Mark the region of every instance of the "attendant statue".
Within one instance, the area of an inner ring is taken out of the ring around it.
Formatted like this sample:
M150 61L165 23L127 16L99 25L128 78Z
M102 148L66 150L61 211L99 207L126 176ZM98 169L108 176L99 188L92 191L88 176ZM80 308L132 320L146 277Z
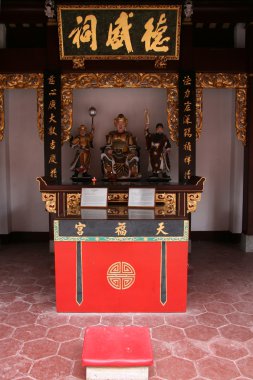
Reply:
M169 140L164 133L164 128L162 123L158 123L156 126L156 132L152 134L149 130L149 124L145 124L145 130L146 146L149 153L149 168L152 172L151 177L155 178L159 178L160 174L165 180L170 180L169 171L170 173L170 165L169 154L171 147L170 141Z
M76 150L75 156L70 168L74 173L72 176L72 180L77 181L82 178L85 179L91 178L88 172L90 166L91 150L93 147L94 128L93 125L89 133L85 125L80 125L78 131L78 135L74 137L71 137L70 142L70 146Z
M128 121L126 117L122 114L120 114L114 119L114 123L116 130L110 132L106 137L106 146L101 149L102 151L101 157L102 163L102 168L105 179L111 180L132 179L136 179L140 177L139 170L139 164L138 149L135 137L131 133L126 130Z

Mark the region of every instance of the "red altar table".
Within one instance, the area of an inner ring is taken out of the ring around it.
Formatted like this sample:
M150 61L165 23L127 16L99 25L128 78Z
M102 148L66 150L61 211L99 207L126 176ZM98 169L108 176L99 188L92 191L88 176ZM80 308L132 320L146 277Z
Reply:
M184 312L186 308L187 282L188 230L188 221L184 219L174 219L158 218L138 220L125 219L103 220L85 219L85 213L82 219L70 219L55 220L54 230L55 250L56 290L56 306L58 312Z

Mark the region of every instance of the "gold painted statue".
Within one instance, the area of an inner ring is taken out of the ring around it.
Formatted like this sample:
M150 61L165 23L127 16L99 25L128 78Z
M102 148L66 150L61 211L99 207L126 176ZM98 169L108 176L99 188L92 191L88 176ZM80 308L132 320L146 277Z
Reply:
M158 123L156 126L156 132L152 134L149 130L149 124L145 124L145 130L146 146L149 153L149 170L152 170L151 178L157 178L161 175L164 180L169 180L171 179L169 175L170 169L170 165L169 154L171 147L170 141L165 135L163 130L164 128L162 123Z
M102 159L102 167L104 178L109 180L136 179L140 178L139 169L139 165L138 148L135 137L131 133L126 130L128 121L126 117L122 114L119 114L114 120L114 124L117 130L109 132L109 133L106 137L106 146L102 148L101 161Z
M82 178L91 178L88 172L90 165L91 153L90 151L93 146L94 129L93 125L89 133L85 125L80 125L78 130L79 132L77 136L71 138L70 142L70 146L77 149L75 156L70 168L74 173L72 176L72 180L77 181Z

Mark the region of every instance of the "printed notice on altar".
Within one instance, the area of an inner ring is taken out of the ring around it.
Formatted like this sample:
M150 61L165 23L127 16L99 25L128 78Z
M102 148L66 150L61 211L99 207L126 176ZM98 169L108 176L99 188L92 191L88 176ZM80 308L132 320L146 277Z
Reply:
M128 207L148 207L150 208L155 207L155 188L129 188L128 205Z
M81 201L81 207L94 207L92 208L99 207L107 207L107 203L108 189L106 188L82 188Z

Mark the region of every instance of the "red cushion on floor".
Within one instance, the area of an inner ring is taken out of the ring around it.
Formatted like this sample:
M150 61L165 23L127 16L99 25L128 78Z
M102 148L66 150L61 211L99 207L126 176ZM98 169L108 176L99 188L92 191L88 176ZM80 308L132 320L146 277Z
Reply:
M152 365L153 361L152 349L150 340L149 329L145 327L129 326L122 327L114 326L91 326L86 329L84 339L84 343L82 357L82 362L83 366L144 366L148 366Z

